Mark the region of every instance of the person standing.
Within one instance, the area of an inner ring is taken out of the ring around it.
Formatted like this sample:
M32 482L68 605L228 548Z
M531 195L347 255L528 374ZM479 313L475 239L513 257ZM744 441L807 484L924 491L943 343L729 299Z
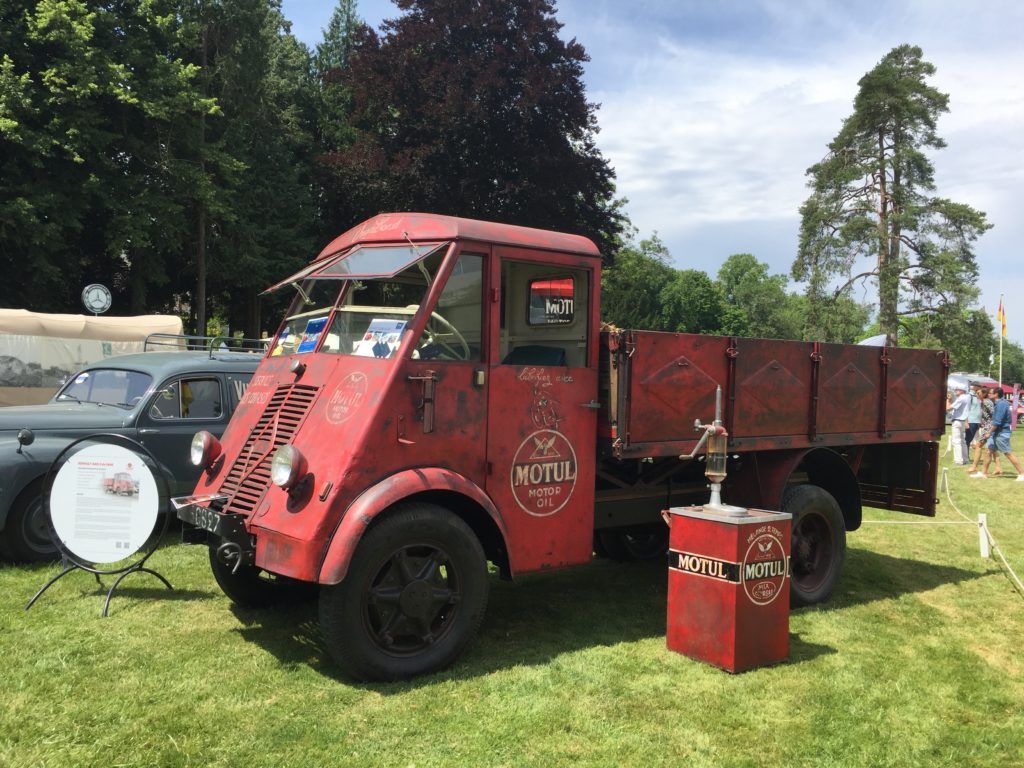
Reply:
M992 434L987 443L991 455L986 458L985 471L987 475L990 459L1002 452L1018 472L1016 481L1024 483L1024 469L1012 451L1011 440L1011 409L1009 404L1003 397L1002 391L998 389L993 389L992 394L993 403L992 428Z
M965 439L967 419L970 401L965 388L958 384L955 389L956 396L952 404L952 422L951 437L955 465L967 465L967 447Z
M969 404L967 424L965 438L968 448L967 459L969 463L972 459L971 452L975 442L975 437L980 427L982 398L980 394L981 386L976 382L969 382Z
M988 453L986 445L992 431L992 417L994 406L993 402L990 398L990 390L986 387L980 387L977 393L980 400L981 413L979 427L972 442L974 450L974 457L969 476L973 478L985 478L986 474L978 469L983 454ZM998 454L993 457L995 464L995 474L1001 474L1001 468L999 463Z

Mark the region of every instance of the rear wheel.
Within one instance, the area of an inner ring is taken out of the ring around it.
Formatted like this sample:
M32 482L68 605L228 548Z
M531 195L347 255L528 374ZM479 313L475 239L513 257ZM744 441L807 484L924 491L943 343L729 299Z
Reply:
M3 530L0 534L3 554L13 562L26 563L47 561L57 559L61 554L51 535L51 526L44 509L41 482L37 481L26 487L12 504Z
M311 599L316 593L318 585L272 575L254 565L242 565L234 569L235 561L218 555L218 546L212 544L209 549L209 559L214 578L224 593L235 603L243 607L258 609L286 603L302 602Z
M782 511L792 514L791 561L791 605L798 606L817 604L826 600L831 596L841 574L846 548L844 519L838 503L827 491L812 485L799 485L791 488L785 493L782 504Z
M473 531L455 514L433 504L415 503L402 505L368 530L356 548L346 578L339 584L320 587L320 622L328 651L337 664L352 677L363 680L397 680L435 671L450 665L464 650L482 622L489 590L486 557Z

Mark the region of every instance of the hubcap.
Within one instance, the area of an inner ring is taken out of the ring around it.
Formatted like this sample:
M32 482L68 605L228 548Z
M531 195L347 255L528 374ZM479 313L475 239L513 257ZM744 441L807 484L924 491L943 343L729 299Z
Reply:
M441 548L431 545L416 545L399 548L381 564L366 594L362 613L365 628L369 636L378 647L394 655L411 655L422 651L444 636L452 625L461 597L461 586L449 556Z
M812 589L822 583L827 575L825 566L831 561L831 538L827 522L819 515L807 514L794 527L791 541L792 569L793 578L803 589Z

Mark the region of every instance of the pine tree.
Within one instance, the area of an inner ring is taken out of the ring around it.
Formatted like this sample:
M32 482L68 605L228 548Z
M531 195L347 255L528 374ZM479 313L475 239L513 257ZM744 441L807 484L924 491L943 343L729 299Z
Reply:
M847 295L853 284L867 279L877 285L880 330L896 342L900 317L941 312L957 315L976 298L978 270L972 245L989 226L984 214L960 203L929 195L935 190L933 165L924 151L946 147L936 131L938 116L948 111L948 96L927 83L936 68L922 58L922 49L904 44L890 51L860 82L853 113L844 122L826 157L807 171L812 192L801 208L802 221L798 254L792 270L795 279L807 282L812 335L827 335L830 300Z

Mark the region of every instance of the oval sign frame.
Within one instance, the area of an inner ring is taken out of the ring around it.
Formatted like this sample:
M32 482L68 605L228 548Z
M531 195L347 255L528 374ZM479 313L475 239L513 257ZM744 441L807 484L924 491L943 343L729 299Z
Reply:
M104 433L80 438L65 447L50 466L43 485L43 505L52 538L65 560L87 571L99 574L116 574L139 568L155 550L169 526L170 516L167 512L170 494L167 478L150 451L142 444L123 435ZM112 538L106 546L99 544L105 533ZM92 444L79 450L73 450L84 442ZM130 519L136 512L140 518Z

